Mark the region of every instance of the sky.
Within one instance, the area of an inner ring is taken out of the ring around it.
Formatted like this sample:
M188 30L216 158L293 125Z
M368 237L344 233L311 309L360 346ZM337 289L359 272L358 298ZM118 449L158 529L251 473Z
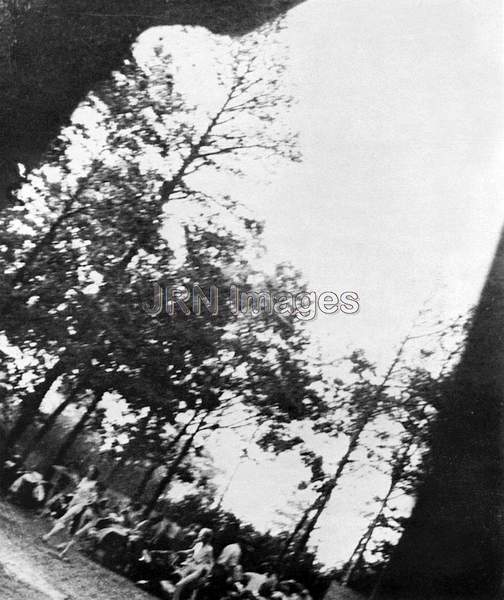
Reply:
M379 3L361 1L309 0L288 14L286 36L290 49L289 77L298 103L292 115L293 126L299 127L303 164L279 171L269 187L249 196L266 221L266 240L272 257L288 259L301 268L313 289L358 290L361 301L360 315L322 316L312 324L327 353L339 354L346 344L364 347L373 357L386 361L394 345L407 332L421 304L428 298L447 315L463 311L476 302L503 221L502 182L502 23L500 2L387 0Z
M320 315L306 325L327 360L342 356L351 348L362 348L384 371L401 339L410 331L416 315L426 301L446 320L466 311L476 302L497 241L504 215L502 197L503 122L502 25L501 3L487 0L381 0L308 0L288 13L279 37L287 52L284 90L295 98L294 108L283 116L291 129L298 132L302 163L279 163L275 169L251 164L246 178L227 177L224 187L265 223L265 269L285 260L300 268L309 288L317 293L352 291L359 293L361 311L354 315ZM268 457L252 446L249 459L240 465L225 496L223 505L263 529L277 527L279 510L286 510L304 473L295 453ZM147 31L141 36L135 50L137 58L148 62L161 37L165 51L174 57L174 87L204 108L216 100L214 63L229 41L199 28L165 27ZM388 481L381 476L365 471L347 477L323 517L312 541L318 547L319 559L331 566L347 559L365 525L366 499L379 494ZM235 470L243 441L231 436L215 436L206 443L220 472L221 487ZM328 444L311 439L313 446L335 461L343 450L344 439ZM94 119L81 111L79 118Z
M361 309L357 315L321 315L307 325L328 359L340 356L352 347L360 347L384 369L402 338L410 331L416 314L426 301L446 320L466 312L477 301L503 221L502 182L503 135L502 13L501 2L458 0L385 0L379 3L368 0L308 0L288 13L280 37L288 49L284 88L294 96L296 104L286 117L292 129L299 132L303 163L258 170L244 180L228 180L230 191L265 221L266 267L288 260L301 269L310 289L317 292L353 290L359 293ZM225 505L264 528L272 525L302 476L298 460L287 454L273 460L260 455L240 467L225 498ZM350 478L333 499L313 540L318 545L319 557L330 566L347 558L364 526L365 498L378 493L386 481L366 473ZM217 38L198 30L167 28L150 32L142 37L144 52L156 35L162 37L165 48L180 57L179 77L193 83L194 93L211 89L207 66ZM227 475L235 469L226 450L238 443L227 438L212 441L216 463ZM327 451L338 455L338 447Z

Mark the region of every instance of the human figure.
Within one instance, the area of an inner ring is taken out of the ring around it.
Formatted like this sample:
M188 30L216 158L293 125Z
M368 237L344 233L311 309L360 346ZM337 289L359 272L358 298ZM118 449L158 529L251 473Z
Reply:
M242 556L242 548L238 541L227 545L223 548L217 560L212 573L212 589L217 593L216 597L220 599L226 592L231 593L237 593L243 591L243 570L240 564L240 560Z
M47 534L42 537L43 541L46 542L53 536L64 528L90 505L97 501L98 497L98 479L99 473L97 468L93 465L88 470L87 474L79 483L65 513L56 521L53 527Z
M67 480L61 477L59 478L57 483L50 491L46 499L45 504L40 514L41 517L45 517L55 512L57 517L61 516L67 509L73 495L72 491L76 488L77 481L74 477L69 476Z
M31 471L21 475L13 482L9 488L9 493L21 497L25 496L27 504L41 504L45 497L45 483L46 483L41 474L35 471Z
M245 590L248 591L257 596L259 595L259 590L262 584L265 583L268 577L266 573L262 573L250 571L244 573L244 577L246 578L245 586Z
M190 550L184 552L188 555L188 560L181 572L182 578L177 584L175 588L172 600L180 600L183 592L188 589L197 587L198 583L211 571L214 563L212 542L213 533L210 529L202 528L194 545Z
M102 499L87 506L84 511L79 523L79 527L72 536L68 542L59 545L57 549L60 549L59 557L64 559L67 553L77 540L92 533L96 526L97 522L101 520L106 515L107 499Z
M241 545L237 542L230 544L226 545L221 552L217 560L217 564L221 565L231 574L235 567L239 566L242 553Z
M261 597L270 599L278 584L278 578L277 573L271 572L267 574L267 578L260 586L258 592Z

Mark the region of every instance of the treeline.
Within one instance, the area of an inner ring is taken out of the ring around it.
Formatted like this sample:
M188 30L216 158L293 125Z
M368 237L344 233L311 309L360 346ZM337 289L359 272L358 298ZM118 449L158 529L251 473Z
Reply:
M360 351L333 365L311 357L311 340L293 311L239 313L223 299L216 314L148 313L144 304L152 302L153 284L170 289L197 284L208 296L211 288L267 291L276 298L305 289L298 272L287 265L279 265L271 276L255 268L262 251L262 225L224 189L217 194L215 181L224 186L222 174L241 175L250 159L299 161L295 136L281 124L291 100L281 92L282 59L271 28L228 44L217 63L214 94L195 108L178 89L172 62L161 47L154 48L149 64L127 61L121 71L87 98L47 156L44 164L28 176L14 203L0 214L0 266L4 275L0 283L0 331L6 341L1 390L4 434L0 440L0 465L10 458L20 467L32 458L64 416L74 415L50 462L64 465L81 439L93 440L117 474L126 468L140 475L133 495L146 501L146 514L161 507L173 482L188 476L201 453L205 437L218 431L258 430L255 443L268 452L297 451L309 471L309 480L299 483L309 496L280 535L261 534L250 528L260 552L286 573L318 586L320 575L309 547L330 501L348 476L363 467L380 471L390 484L383 495L373 499L368 525L351 556L337 574L343 583L357 585L372 571L375 582L380 572L370 553L378 551L379 562L385 563L392 547L376 533L385 527L397 533L403 524L394 514L397 495L411 495L426 467L421 460L429 443L431 428L463 341L465 322L432 325L428 318L422 318L400 345L384 376ZM166 507L180 521L192 517L199 523L222 521L230 531L246 528L234 517L209 503L200 485L199 496ZM320 438L344 440L345 450L334 462L301 439L298 426L308 423ZM113 403L122 417L110 421L106 408ZM53 400L50 409L41 410L49 397ZM153 474L163 472L152 487Z

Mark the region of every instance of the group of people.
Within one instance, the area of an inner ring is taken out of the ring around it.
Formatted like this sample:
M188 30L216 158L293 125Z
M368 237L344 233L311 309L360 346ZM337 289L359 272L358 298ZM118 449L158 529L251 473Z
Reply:
M219 600L224 597L235 597L245 600L312 600L309 591L294 580L288 580L280 581L277 573L266 565L261 572L244 571L241 564L242 552L242 545L248 545L247 540L240 539L225 546L215 559L212 545L213 533L210 529L202 528L199 533L197 540L193 547L187 551L188 560L184 567L183 576L178 583L175 588L172 600L181 600L183 596L187 598L187 592L197 589L202 582L206 586L205 600Z
M311 600L310 593L295 581L281 581L272 569L265 567L262 573L246 571L242 568L242 548L250 545L247 540L239 539L227 545L215 556L213 543L214 533L210 528L201 528L188 549L175 551L173 542L182 529L161 514L147 519L141 505L131 503L122 507L112 506L99 479L99 471L92 465L75 487L68 502L68 489L57 490L47 499L42 514L56 516L52 528L41 539L48 544L53 537L67 531L67 540L57 546L58 556L63 560L72 546L82 538L98 538L105 535L107 531L122 531L132 555L136 556L139 563L149 564L154 554L167 554L176 558L167 563L170 567L158 569L159 589L174 600L183 600L194 597L203 600L217 600L232 597L248 600ZM10 488L20 487L19 478Z

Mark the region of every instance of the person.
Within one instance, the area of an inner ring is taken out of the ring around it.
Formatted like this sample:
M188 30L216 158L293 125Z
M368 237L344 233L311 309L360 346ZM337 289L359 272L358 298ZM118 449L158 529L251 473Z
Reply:
M240 560L242 556L242 550L241 546L242 540L226 545L222 550L216 562L213 573L213 577L217 588L221 588L222 593L227 589L230 594L239 593L244 589L243 580L243 570L240 564Z
M258 592L259 596L266 598L271 598L271 597L277 586L278 582L278 577L275 572L267 573L267 577L265 581L260 585Z
M64 514L72 498L74 490L78 480L70 476L66 479L60 478L58 481L56 486L51 489L43 507L40 513L40 517L46 517L50 515L54 515L58 518Z
M79 483L65 513L56 521L52 529L42 537L43 542L48 542L49 539L79 517L80 514L84 512L87 507L97 501L98 497L98 481L99 473L97 468L93 465L88 470L87 474Z
M200 582L211 570L214 564L213 549L211 543L213 536L213 531L207 528L202 528L193 547L187 551L181 552L188 555L188 560L181 571L181 577L175 588L172 600L180 600L184 591L191 588L195 588Z
M130 503L119 507L119 521L125 528L133 529L137 526L138 520L136 516L134 506Z
M145 552L155 550L165 550L170 548L173 540L176 535L177 531L175 524L170 521L163 514L156 515L137 523L133 530L133 535L140 544Z
M286 580L281 582L279 586L279 590L283 593L284 597L288 598L290 600L301 600L301 594L302 587L297 581L290 579L292 580Z
M265 573L263 573L248 571L244 573L245 579L246 577L245 590L251 592L255 596L259 596L259 590L262 584L265 583L269 576Z
M91 535L96 527L97 522L105 517L108 501L107 499L101 499L89 505L85 508L79 523L79 527L73 534L69 541L58 546L60 552L58 556L63 560L71 547L75 544L77 540L86 535Z
M217 560L217 564L223 566L230 574L238 564L239 565L242 554L241 545L237 542L226 545L221 552Z
M34 505L39 505L43 502L46 493L45 488L46 483L41 474L35 471L31 471L21 475L13 482L9 488L9 493L20 498L24 498L25 503L29 506Z

